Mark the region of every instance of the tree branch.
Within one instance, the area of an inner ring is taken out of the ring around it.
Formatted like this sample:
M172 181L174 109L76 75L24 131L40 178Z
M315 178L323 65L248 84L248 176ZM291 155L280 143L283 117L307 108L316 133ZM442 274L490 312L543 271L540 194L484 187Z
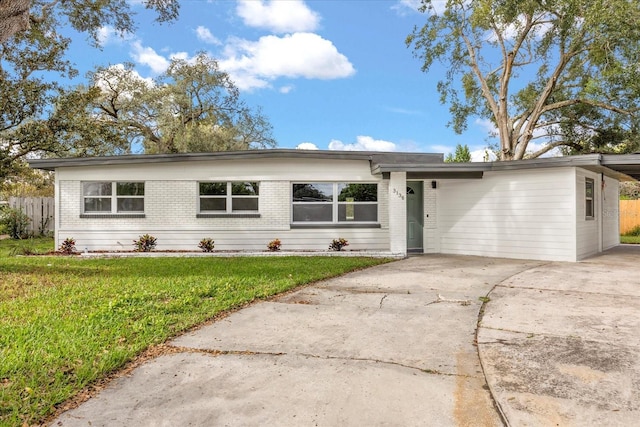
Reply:
M558 147L562 146L566 146L574 148L578 150L584 148L580 145L572 142L564 141L556 141L546 145L541 149L535 152L530 155L531 158L536 158Z

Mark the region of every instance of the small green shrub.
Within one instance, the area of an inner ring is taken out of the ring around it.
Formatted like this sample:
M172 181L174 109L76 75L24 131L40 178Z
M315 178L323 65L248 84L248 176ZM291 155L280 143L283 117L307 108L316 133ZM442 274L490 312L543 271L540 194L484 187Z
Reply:
M157 239L149 234L139 236L139 240L134 240L133 242L136 252L150 252L155 248L157 243Z
M212 252L214 248L214 240L210 238L204 238L199 242L198 247L204 252Z
M345 247L349 245L348 241L346 239L342 238L337 238L339 239L334 239L331 243L329 247L329 250L336 251L340 251Z
M24 239L30 237L28 227L31 220L21 209L18 209L6 207L0 213L0 225L12 239Z
M275 239L271 241L270 241L267 246L268 250L272 252L280 251L281 247L281 243L280 239Z
M624 236L628 236L635 237L640 236L640 225L635 226L635 227L623 234Z
M72 238L66 238L62 243L58 249L58 251L64 254L69 255L73 254L77 252L75 245L76 241Z

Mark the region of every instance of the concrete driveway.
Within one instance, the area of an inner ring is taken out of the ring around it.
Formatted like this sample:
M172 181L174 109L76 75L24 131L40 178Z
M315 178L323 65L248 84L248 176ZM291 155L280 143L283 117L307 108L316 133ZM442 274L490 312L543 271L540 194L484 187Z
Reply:
M500 283L491 293L478 334L479 349L486 375L494 397L511 426L640 426L640 246L625 245L579 263L550 263L529 269Z
M624 423L638 417L639 304L639 251L615 252L585 263L571 264L439 255L415 257L329 280L246 308L170 342L172 351L140 366L128 376L117 379L99 395L52 421L55 426L261 425L302 426L419 426L566 425L594 425L594 420ZM479 330L479 349L475 341L482 300L489 295Z

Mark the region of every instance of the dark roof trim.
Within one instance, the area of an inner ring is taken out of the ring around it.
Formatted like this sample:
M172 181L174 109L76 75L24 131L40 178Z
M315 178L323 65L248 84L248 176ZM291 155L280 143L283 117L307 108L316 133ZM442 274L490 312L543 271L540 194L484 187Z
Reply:
M420 153L374 152L352 151L308 150L286 149L265 149L259 150L233 151L209 153L188 153L172 154L107 156L102 157L34 159L29 160L30 167L47 170L54 170L61 167L76 167L137 164L222 160L237 160L283 158L306 159L355 160L368 160L375 163L383 162L392 164L401 162L428 163L443 163L443 154Z
M453 172L412 172L408 171L406 177L407 180L428 180L451 179L482 179L484 173L481 171Z
M640 180L640 154L624 155L611 155L589 154L587 155L530 159L511 161L456 163L426 164L378 164L372 165L372 173L406 172L415 176L434 177L441 174L450 174L450 178L462 177L465 173L472 174L493 171L520 170L562 167L579 167L603 174L621 181Z
M629 154L625 155L602 155L601 165L605 167L616 171L621 174L623 174L636 180L640 180L640 154Z

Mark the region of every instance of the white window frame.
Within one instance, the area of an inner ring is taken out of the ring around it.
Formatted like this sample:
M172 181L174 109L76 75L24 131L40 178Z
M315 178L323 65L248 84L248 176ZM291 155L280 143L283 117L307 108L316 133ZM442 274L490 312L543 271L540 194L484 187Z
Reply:
M82 181L81 184L82 198L81 202L82 206L81 210L83 215L119 215L144 214L144 204L145 195L121 195L117 194L118 184L131 184L129 183L142 184L146 188L146 181ZM109 198L111 207L110 211L87 211L85 208L85 199L96 199L100 198L104 199ZM137 211L130 210L124 211L118 211L118 199L122 198L143 199L143 210ZM111 188L111 195L105 195L91 196L85 195L85 184L110 184Z
M290 188L291 193L290 202L290 212L292 224L302 225L306 224L310 225L335 224L379 224L379 183L368 181L364 182L352 181L333 181L329 182L325 181L298 181L290 183ZM294 185L299 185L302 184L327 184L332 185L332 202L295 202L293 199L293 191ZM376 185L376 202L355 202L338 201L339 192L338 189L341 184L372 184ZM322 205L332 205L332 221L294 221L294 205L305 205L307 204ZM339 206L348 204L351 203L358 205L376 205L376 221L357 221L353 220L339 221Z
M197 181L198 201L198 213L203 214L251 214L259 212L260 202L260 182L256 181ZM200 183L210 184L217 183L226 184L226 195L200 195ZM258 190L256 195L232 195L233 183L256 183ZM201 210L201 201L203 198L212 199L225 199L226 210ZM257 208L249 210L233 210L233 199L235 198L257 199Z
M596 196L595 198L596 193L595 180L591 178L585 178L585 219L590 220L595 219L595 210L596 206L595 202ZM588 208L589 204L591 207L591 215L588 214L589 209ZM589 191L589 186L591 186L591 196L588 195Z

